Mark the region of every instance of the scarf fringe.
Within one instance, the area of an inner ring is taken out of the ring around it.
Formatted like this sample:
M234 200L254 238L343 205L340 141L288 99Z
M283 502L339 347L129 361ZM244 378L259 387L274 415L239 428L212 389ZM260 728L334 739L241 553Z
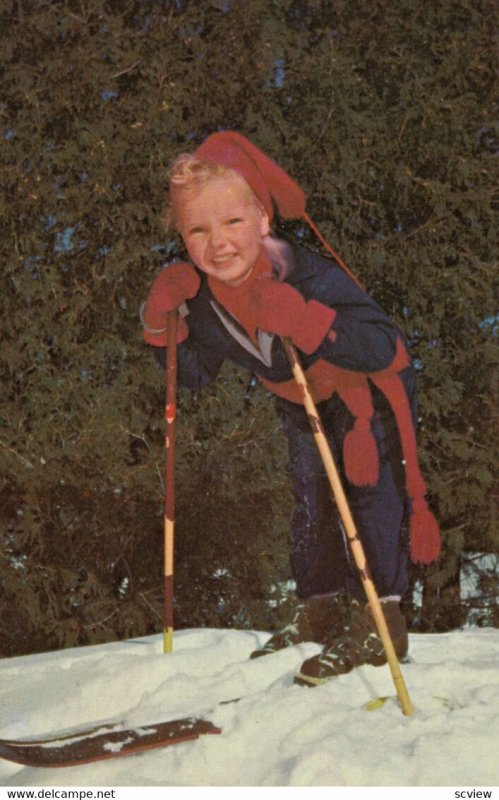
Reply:
M343 444L343 458L346 475L349 481L356 486L375 486L379 479L379 458L377 445L371 430L370 419L363 417L358 417L352 430L346 434Z
M430 564L439 557L441 548L439 529L438 522L428 506L426 501L423 497L413 498L412 509L412 513L410 521L410 547L411 559L414 563L426 565Z

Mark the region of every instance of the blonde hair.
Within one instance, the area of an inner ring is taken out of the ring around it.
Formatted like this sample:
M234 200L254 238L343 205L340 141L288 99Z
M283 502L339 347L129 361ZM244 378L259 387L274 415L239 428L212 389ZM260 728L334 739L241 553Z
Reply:
M238 175L247 187L248 193L262 211L263 206L245 180L236 171L218 164L207 162L192 154L183 153L173 163L168 173L169 187L169 200L161 219L167 228L178 229L178 222L175 212L175 205L181 192L188 192L216 178L231 174Z

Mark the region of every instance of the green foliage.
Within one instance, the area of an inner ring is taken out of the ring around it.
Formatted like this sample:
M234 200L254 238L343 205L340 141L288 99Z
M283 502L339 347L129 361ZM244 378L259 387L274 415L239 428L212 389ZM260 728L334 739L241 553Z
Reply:
M409 336L420 373L421 458L444 534L445 550L441 564L420 574L445 605L443 591L465 552L497 551L497 488L494 477L497 430L493 401L497 380L496 303L493 286L495 231L493 212L495 135L492 114L495 5L489 0L447 0L434 4L380 0L229 0L11 1L1 10L2 52L0 242L2 265L0 443L1 473L0 629L5 655L148 633L162 628L163 424L164 383L141 340L138 309L160 265L178 253L178 243L167 236L158 221L166 198L166 169L172 158L218 128L238 128L276 158L307 190L309 212L328 239ZM229 625L271 627L268 603L287 576L287 527L291 506L283 440L268 396L228 365L217 383L197 394L181 393L178 440L176 591L177 625ZM281 227L316 248L318 242L299 223Z

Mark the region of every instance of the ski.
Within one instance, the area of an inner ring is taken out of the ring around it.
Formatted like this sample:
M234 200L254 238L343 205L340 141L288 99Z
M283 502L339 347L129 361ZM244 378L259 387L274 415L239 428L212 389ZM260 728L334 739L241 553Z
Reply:
M220 734L222 730L209 721L200 718L188 717L188 718L148 724L126 729L121 728L119 724L106 726L45 739L29 740L10 740L0 739L0 757L25 766L54 768L75 766L92 762L137 754L153 749L194 740L205 734Z

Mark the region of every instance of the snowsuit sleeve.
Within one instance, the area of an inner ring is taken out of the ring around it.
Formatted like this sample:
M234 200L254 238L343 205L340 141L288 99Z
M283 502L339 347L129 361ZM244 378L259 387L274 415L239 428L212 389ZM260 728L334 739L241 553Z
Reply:
M391 364L396 354L397 340L401 338L401 333L385 313L366 292L356 285L348 275L334 262L305 251L296 249L295 254L299 267L296 274L301 277L294 281L292 271L288 280L302 293L306 300L314 299L333 309L336 313L330 330L315 355L341 368L364 372L375 372L386 368Z

